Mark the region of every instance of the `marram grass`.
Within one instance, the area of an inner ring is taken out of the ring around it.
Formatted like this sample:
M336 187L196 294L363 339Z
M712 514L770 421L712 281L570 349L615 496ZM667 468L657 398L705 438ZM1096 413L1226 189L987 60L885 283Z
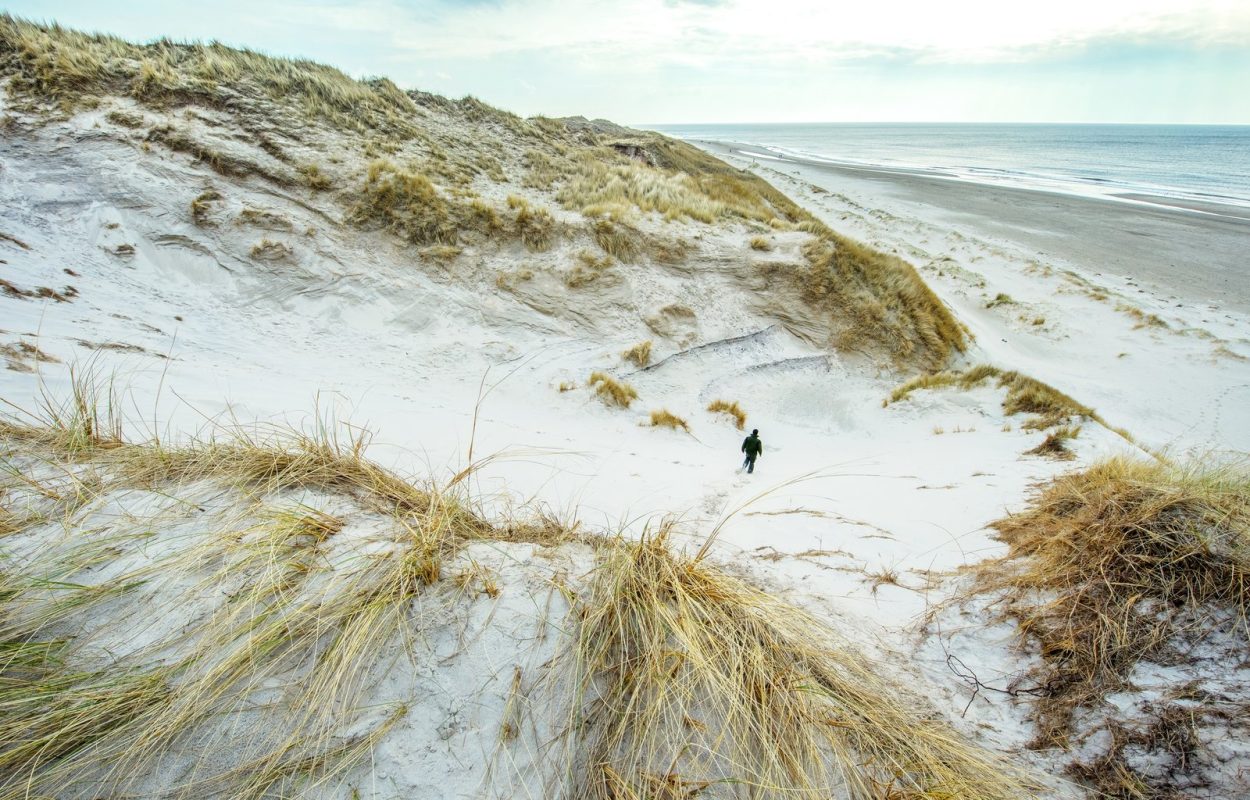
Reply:
M664 531L610 548L587 589L579 598L562 663L570 693L563 774L558 796L614 800L621 798L945 798L1017 800L1038 788L1023 772L956 735L947 725L917 709L922 704L905 694L839 635L800 610L711 565L679 554Z
M706 562L680 554L664 532L634 540L581 533L548 521L497 528L481 519L451 489L416 486L364 459L366 440L263 428L180 445L126 443L98 421L116 417L89 400L108 396L82 386L67 411L3 425L0 438L5 455L3 569L0 573L0 797L147 796L258 798L343 790L410 710L408 701L365 702L422 628L449 622L415 612L424 594L438 591L444 603L488 602L512 589L474 565L448 575L443 566L469 543L496 541L589 545L596 567L565 591L573 605L562 626L568 635L546 672L558 695L549 703L520 703L522 676L518 669L500 723L496 757L515 745L554 750L541 778L552 797L603 798L1010 798L1026 796L1035 785L1026 775L955 734L831 629L804 613ZM366 557L341 548L344 518L291 500L311 490L337 498L390 523ZM148 512L82 536L48 536L53 527L76 532L119 493L162 500ZM525 743L535 715L562 734L553 741ZM205 501L224 504L217 516L202 516ZM20 492L28 508L8 508Z

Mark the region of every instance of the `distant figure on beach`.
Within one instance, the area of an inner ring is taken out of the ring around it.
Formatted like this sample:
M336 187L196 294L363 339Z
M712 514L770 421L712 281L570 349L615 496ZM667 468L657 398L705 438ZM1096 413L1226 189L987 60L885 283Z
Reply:
M756 459L762 455L763 448L758 429L753 429L750 435L744 439L740 450L746 455L743 464L749 474L753 472Z

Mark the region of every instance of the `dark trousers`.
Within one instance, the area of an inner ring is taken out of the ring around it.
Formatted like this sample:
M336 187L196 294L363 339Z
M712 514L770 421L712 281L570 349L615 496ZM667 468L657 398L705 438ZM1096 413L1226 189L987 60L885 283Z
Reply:
M755 454L746 454L743 464L749 474L753 472L754 466L757 455Z

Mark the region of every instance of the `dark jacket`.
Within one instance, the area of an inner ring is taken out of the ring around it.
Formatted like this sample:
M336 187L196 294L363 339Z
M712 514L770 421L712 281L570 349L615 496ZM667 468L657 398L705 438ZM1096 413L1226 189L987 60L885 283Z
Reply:
M741 451L749 456L757 456L762 455L763 447L761 439L757 436L753 435L749 435L744 440L741 447Z

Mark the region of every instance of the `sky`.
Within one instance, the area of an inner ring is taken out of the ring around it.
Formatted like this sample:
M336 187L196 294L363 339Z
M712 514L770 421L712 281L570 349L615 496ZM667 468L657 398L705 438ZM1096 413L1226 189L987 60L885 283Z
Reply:
M604 117L624 124L867 121L1225 123L1250 124L1250 0L730 0L202 0L192 3L163 0L0 0L0 8L16 15L143 41L159 38L210 40L329 63L356 77L385 75L400 85L455 97L470 95L523 115Z

